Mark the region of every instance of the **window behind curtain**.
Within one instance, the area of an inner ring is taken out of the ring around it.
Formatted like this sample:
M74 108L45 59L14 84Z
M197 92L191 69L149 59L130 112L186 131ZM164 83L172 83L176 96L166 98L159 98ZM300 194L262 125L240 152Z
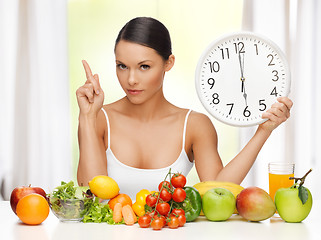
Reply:
M94 1L88 0L69 0L68 11L69 19L69 48L70 92L72 116L73 162L74 176L76 180L76 171L79 157L77 135L78 116L79 112L75 94L77 88L84 84L86 77L81 62L85 58L89 63L94 73L98 73L100 77L100 82L105 93L105 105L125 96L115 75L115 66L113 49L115 40L120 29L126 22L135 17L142 16L148 16L160 20L169 30L172 40L173 53L176 58L175 67L165 76L164 87L165 97L171 102L179 107L188 108L207 114L199 101L194 86L194 72L199 57L208 44L221 35L241 29L243 1L235 0L203 0L199 1L187 0L137 0L133 1L129 0L98 0ZM224 125L212 118L219 137L219 151L224 164L234 157L239 147L238 129ZM188 176L188 184L192 185L199 181L194 168Z

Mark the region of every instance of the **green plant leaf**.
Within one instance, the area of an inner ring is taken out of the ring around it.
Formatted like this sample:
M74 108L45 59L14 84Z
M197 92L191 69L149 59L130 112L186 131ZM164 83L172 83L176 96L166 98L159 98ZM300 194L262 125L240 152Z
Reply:
M308 193L307 189L303 186L301 186L297 189L299 190L299 194L298 195L303 205L304 204L305 204L308 199Z

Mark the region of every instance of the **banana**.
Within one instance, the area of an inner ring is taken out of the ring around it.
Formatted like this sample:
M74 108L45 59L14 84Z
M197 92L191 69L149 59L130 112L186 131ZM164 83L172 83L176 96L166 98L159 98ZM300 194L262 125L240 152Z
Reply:
M237 184L230 182L212 181L204 181L206 182L201 182L194 185L193 187L197 189L202 197L209 189L216 188L224 188L230 190L236 198L239 193L244 189L243 187ZM234 213L238 213L237 212L236 208ZM201 212L201 215L203 215L203 212Z

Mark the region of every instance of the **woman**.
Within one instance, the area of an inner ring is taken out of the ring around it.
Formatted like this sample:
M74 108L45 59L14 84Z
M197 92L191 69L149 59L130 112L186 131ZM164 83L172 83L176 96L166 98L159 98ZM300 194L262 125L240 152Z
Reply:
M107 175L115 179L120 187L120 191L129 195L133 198L140 189L155 190L170 168L175 172L181 172L186 176L194 164L201 181L213 180L234 182L240 184L252 166L260 150L272 131L289 117L292 104L291 100L286 97L282 97L261 117L270 119L259 126L254 136L239 154L224 167L218 153L217 146L218 138L214 127L211 121L206 115L175 106L166 100L163 93L163 84L165 73L173 67L175 58L171 51L171 43L168 31L163 24L152 18L141 17L129 21L122 29L117 37L115 47L116 71L119 82L125 93L125 97L113 103L103 106L104 93L99 84L99 78L97 74L93 75L87 62L83 61L87 79L86 83L78 89L76 94L80 110L79 119L79 138L80 156L77 175L79 185L87 185L89 180L98 175Z

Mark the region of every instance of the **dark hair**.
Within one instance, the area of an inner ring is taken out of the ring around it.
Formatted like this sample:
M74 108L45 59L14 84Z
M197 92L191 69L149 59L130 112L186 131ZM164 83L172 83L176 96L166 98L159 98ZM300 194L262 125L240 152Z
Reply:
M121 40L123 40L143 45L151 48L155 50L164 60L168 60L169 57L172 53L171 45L171 41L169 33L166 27L162 23L155 19L148 17L138 17L129 21L120 31L116 40L115 47L116 49L117 43Z

